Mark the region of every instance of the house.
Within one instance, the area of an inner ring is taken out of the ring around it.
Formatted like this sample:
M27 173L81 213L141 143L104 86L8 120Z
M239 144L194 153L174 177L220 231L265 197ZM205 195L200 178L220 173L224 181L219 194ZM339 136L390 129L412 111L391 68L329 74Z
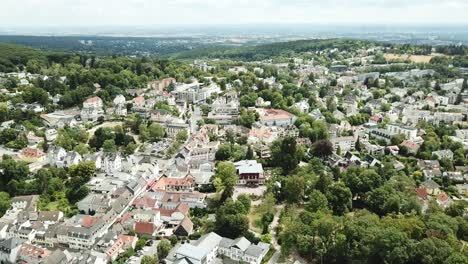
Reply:
M234 240L229 238L222 238L222 239L219 245L218 254L229 258L233 260L238 261L242 263L256 264L260 264L263 258L267 253L269 251L270 245L265 243L260 242L256 245L253 244L243 236Z
M441 192L440 187L441 186L434 181L432 180L427 180L423 182L420 185L426 189L428 194L433 195L437 195Z
M280 109L257 109L257 112L260 112L260 123L261 123L266 126L280 126L293 125L297 118L295 115Z
M141 235L146 235L153 236L157 230L155 225L153 224L155 223L147 222L136 222L134 228L135 233Z
M147 83L147 88L150 89L155 89L159 91L169 88L170 85L176 83L176 79L172 78L164 78L166 79L152 81Z
M28 243L24 243L19 250L18 259L25 262L29 264L37 264L42 263L45 258L49 256L52 252L50 250L33 245Z
M82 121L89 121L94 122L98 120L98 118L104 114L103 106L103 102L101 98L100 98L96 96L88 99L83 102L83 106L81 112L81 117Z
M119 94L119 95L116 96L113 101L113 106L114 114L119 115L127 115L126 100L124 96Z
M254 245L244 237L239 238L234 240L222 237L213 232L211 232L190 243L182 244L176 251L174 256L168 257L168 260L174 263L182 263L205 264L218 263L217 257L225 257L237 262L253 264L260 264L262 260L269 250L269 244L260 242L256 245Z
M181 192L193 192L195 187L195 181L193 176L189 174L182 178L170 178L166 176L161 177L155 184L152 188L154 192L155 191Z
M23 161L34 163L32 162L38 162L43 161L47 158L46 157L45 153L41 150L37 148L33 148L27 147L28 148L24 148L21 152L20 157Z
M239 107L240 105L238 99L236 98L220 97L213 102L211 106L211 110L208 114L208 118L213 119L218 124L230 124L238 118L239 112Z
M20 239L15 237L11 237L2 241L0 241L0 262L3 263L15 263L20 251L20 249L24 241Z
M264 173L262 165L255 160L243 160L235 163L234 164L236 168L239 179L238 183L243 185L246 184L248 185L252 184L254 185L263 184L265 181Z
M100 169L100 171L110 174L121 171L122 169L122 158L121 154L118 152L116 153L104 153L102 159L102 163ZM95 168L98 168L97 164Z
M189 135L190 131L190 125L185 122L181 119L173 118L165 123L165 131L168 137L175 138L179 132L184 131L186 131Z
M96 212L102 209L107 210L110 206L110 200L105 196L101 194L98 194L90 193L83 199L77 203L77 206L80 211L85 213Z
M182 237L187 237L193 233L193 230L194 226L192 222L189 217L186 216L174 230L174 234L177 236Z
M156 200L148 196L143 196L142 198L138 198L134 200L133 205L135 208L144 209L150 209L155 208L156 202Z
M422 169L440 169L440 164L438 160L418 160L418 166Z
M56 250L52 252L49 256L45 258L43 263L46 264L67 264L71 262L73 258L73 257L67 250L63 250L57 249Z
M468 173L463 174L462 172L458 171L451 171L449 172L443 172L442 176L447 178L455 182L459 182L463 183L464 182L468 182Z
M444 192L440 192L442 193L437 194L436 199L437 204L443 208L447 208L449 206L453 203L452 199Z
M28 211L32 211L30 212L36 211L36 209L37 203L39 199L39 195L29 195L25 196L17 196L13 198L12 199L12 205L13 209Z
M118 255L122 253L126 250L130 248L134 249L136 247L136 243L138 239L136 236L120 235L119 235L117 239L114 241L112 245L105 250L106 255L110 261L114 261L118 256Z
M80 154L76 152L72 151L68 152L63 148L59 146L54 146L49 149L49 150L47 154L47 159L49 163L49 164L57 166L59 168L68 168L72 166L72 165L76 165L82 161L82 158Z
M297 108L302 113L308 113L309 111L309 107L310 109L309 103L305 100L301 100L303 101L298 102L293 105L293 107Z
M183 244L179 247L175 253L174 260L175 263L181 263L204 264L210 264L214 262L218 254L219 243L222 241L222 237L213 232L212 232L201 237L197 240L191 243L187 243Z
M321 113L320 109L315 109L308 114L313 117L315 120L319 120L323 121L325 120L325 116Z
M420 188L415 188L415 191L417 195L420 200L427 200L428 196L427 189L423 187L418 187Z
M354 150L356 142L355 137L353 136L348 136L346 137L339 137L331 138L330 141L332 144L335 152L339 149L343 152L351 151Z
M39 221L47 225L50 225L55 224L59 222L63 219L64 215L63 212L59 211L40 211L38 215L38 217L37 221Z
M425 169L422 171L424 176L425 181L426 180L433 179L433 178L442 176L441 170L438 168L434 168L432 169Z
M420 147L420 144L415 143L414 141L409 140L405 140L399 145L406 147L406 148L408 151L408 153L416 154Z
M432 152L432 156L434 156L439 160L443 159L447 159L452 160L453 158L453 152L449 149L445 150L441 150Z
M136 209L131 212L134 220L138 222L147 222L156 223L160 222L160 212L154 210L150 210Z
M37 146L37 144L43 141L43 138L35 135L36 134L32 131L29 131L27 134L28 145L31 146Z
M413 127L407 126L401 124L395 123L389 123L391 124L387 124L387 130L396 135L399 134L403 134L405 137L405 139L409 139L411 140L416 138L417 136L418 129Z

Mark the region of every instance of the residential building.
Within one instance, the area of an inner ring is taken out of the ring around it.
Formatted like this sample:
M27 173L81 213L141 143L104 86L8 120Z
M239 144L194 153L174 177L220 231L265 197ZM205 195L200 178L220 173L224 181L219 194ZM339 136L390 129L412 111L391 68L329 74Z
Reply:
M119 94L119 95L116 96L113 101L113 106L114 114L119 115L123 115L123 116L127 114L126 100L124 96Z
M234 164L236 168L239 179L238 183L242 185L251 185L251 184L255 185L262 184L265 182L265 178L263 169L262 164L256 162L258 161L254 160L243 160L235 163Z
M97 121L100 116L103 116L104 112L103 108L103 104L102 99L96 96L86 100L83 102L83 106L81 112L81 117L82 121L88 121L93 122Z
M257 112L260 112L260 123L261 123L266 126L281 126L292 125L296 121L297 117L294 115L283 110L279 109L257 109Z
M0 241L0 262L3 263L16 263L16 260L18 256L22 245L24 240L15 237L11 237L2 241Z
M401 134L405 135L405 138L411 140L416 138L418 129L413 127L407 126L401 124L395 123L389 123L391 124L387 124L387 130L391 132L389 133L396 134Z
M176 250L174 257L173 255L167 258L174 263L182 263L205 264L217 263L217 257L225 257L238 262L253 264L260 264L262 260L269 250L269 244L260 242L256 245L253 244L245 238L243 237L233 240L228 238L224 238L212 232L206 235L193 242L184 244Z

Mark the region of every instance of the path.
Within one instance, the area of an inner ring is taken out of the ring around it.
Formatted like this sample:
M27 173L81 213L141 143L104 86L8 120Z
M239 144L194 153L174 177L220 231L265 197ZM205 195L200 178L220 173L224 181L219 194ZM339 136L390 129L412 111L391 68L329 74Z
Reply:
M277 205L275 209L276 209L276 212L274 216L273 220L270 224L269 228L269 232L271 236L272 240L271 239L271 244L276 251L270 259L268 263L271 264L277 263L278 260L281 255L281 247L278 243L278 240L276 232L276 228L279 224L279 219L280 215L284 208L284 205Z

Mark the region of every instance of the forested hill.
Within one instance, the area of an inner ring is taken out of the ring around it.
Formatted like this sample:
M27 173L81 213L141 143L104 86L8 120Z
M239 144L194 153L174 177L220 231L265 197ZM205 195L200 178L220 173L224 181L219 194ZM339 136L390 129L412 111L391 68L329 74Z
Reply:
M250 47L239 47L237 48L221 47L202 49L177 53L170 56L171 58L178 59L214 58L250 61L256 61L274 58L275 57L291 57L298 53L321 51L327 49L337 49L346 51L369 47L376 44L373 42L361 40L343 39L317 39L313 40L302 40L286 42L282 42L263 45Z
M41 64L45 65L49 65L53 62L60 63L64 61L72 55L61 52L49 51L43 51L28 47L19 45L11 44L0 43L0 72L13 72L17 71L17 67L22 65L26 65L30 61L36 61Z

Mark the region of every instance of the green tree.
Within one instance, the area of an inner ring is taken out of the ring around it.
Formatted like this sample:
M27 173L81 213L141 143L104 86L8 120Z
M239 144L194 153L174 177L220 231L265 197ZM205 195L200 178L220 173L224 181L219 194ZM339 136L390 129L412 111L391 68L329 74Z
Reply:
M345 186L342 182L336 182L330 186L328 191L326 195L329 205L335 213L341 215L351 210L352 206L352 194L349 188Z
M161 126L161 125L154 123L148 127L149 132L149 136L152 142L153 141L158 141L162 138L163 138L165 134L164 127Z
M11 205L11 201L10 196L7 192L0 192L0 217L4 215L7 210L10 209Z
M313 190L310 194L309 196L309 200L306 206L306 209L311 212L322 211L327 211L328 209L328 201L325 195L321 192L317 190Z
M220 186L216 186L218 191L222 191L222 201L223 201L232 196L234 192L234 188L238 181L238 177L235 166L231 163L227 162L219 162L216 168L216 171L215 178L219 179Z
M109 140L105 140L102 146L103 147L103 151L107 153L115 153L117 150L117 148L114 140L112 139L107 139Z
M141 258L141 264L154 264L158 263L158 258L156 256L152 256L146 255Z
M325 158L333 154L333 146L331 142L327 140L319 140L315 142L314 142L311 149L311 153L313 156L321 158Z
M347 187L349 187L353 195L353 196L357 196L361 198L368 192L373 190L383 184L384 180L381 175L380 175L373 170L364 168L357 167L353 167L348 169L342 176L343 181Z
M300 203L302 200L304 196L305 181L303 177L295 175L289 177L285 180L285 184L284 189L286 200L290 203Z
M248 219L246 215L247 211L243 204L239 201L233 201L232 199L228 199L218 210L216 214L216 218L215 227L216 233L224 237L235 238L245 235L247 233L249 225Z
M187 141L188 137L188 133L186 129L182 129L184 130L179 131L176 136L176 140L180 142L184 142Z
M172 245L170 241L166 239L164 239L160 241L157 246L157 251L158 259L161 260L165 259L169 253L172 248Z
M429 237L431 238L426 238L421 241L416 248L415 256L419 259L421 263L426 264L432 264L443 263L451 255L452 251L452 247L445 241L441 239L434 237Z
M296 168L302 158L303 154L303 150L297 146L296 139L292 137L289 137L282 140L273 142L273 144L271 148L272 152L272 163L282 168L283 174L287 174Z
M370 255L373 260L378 261L373 263L406 263L411 257L413 253L414 244L408 237L405 233L391 228L387 228L376 234L375 238L372 242L372 250Z
M250 211L251 205L251 199L249 195L247 194L240 194L237 198L237 200L243 204L245 209L246 209L247 212Z

